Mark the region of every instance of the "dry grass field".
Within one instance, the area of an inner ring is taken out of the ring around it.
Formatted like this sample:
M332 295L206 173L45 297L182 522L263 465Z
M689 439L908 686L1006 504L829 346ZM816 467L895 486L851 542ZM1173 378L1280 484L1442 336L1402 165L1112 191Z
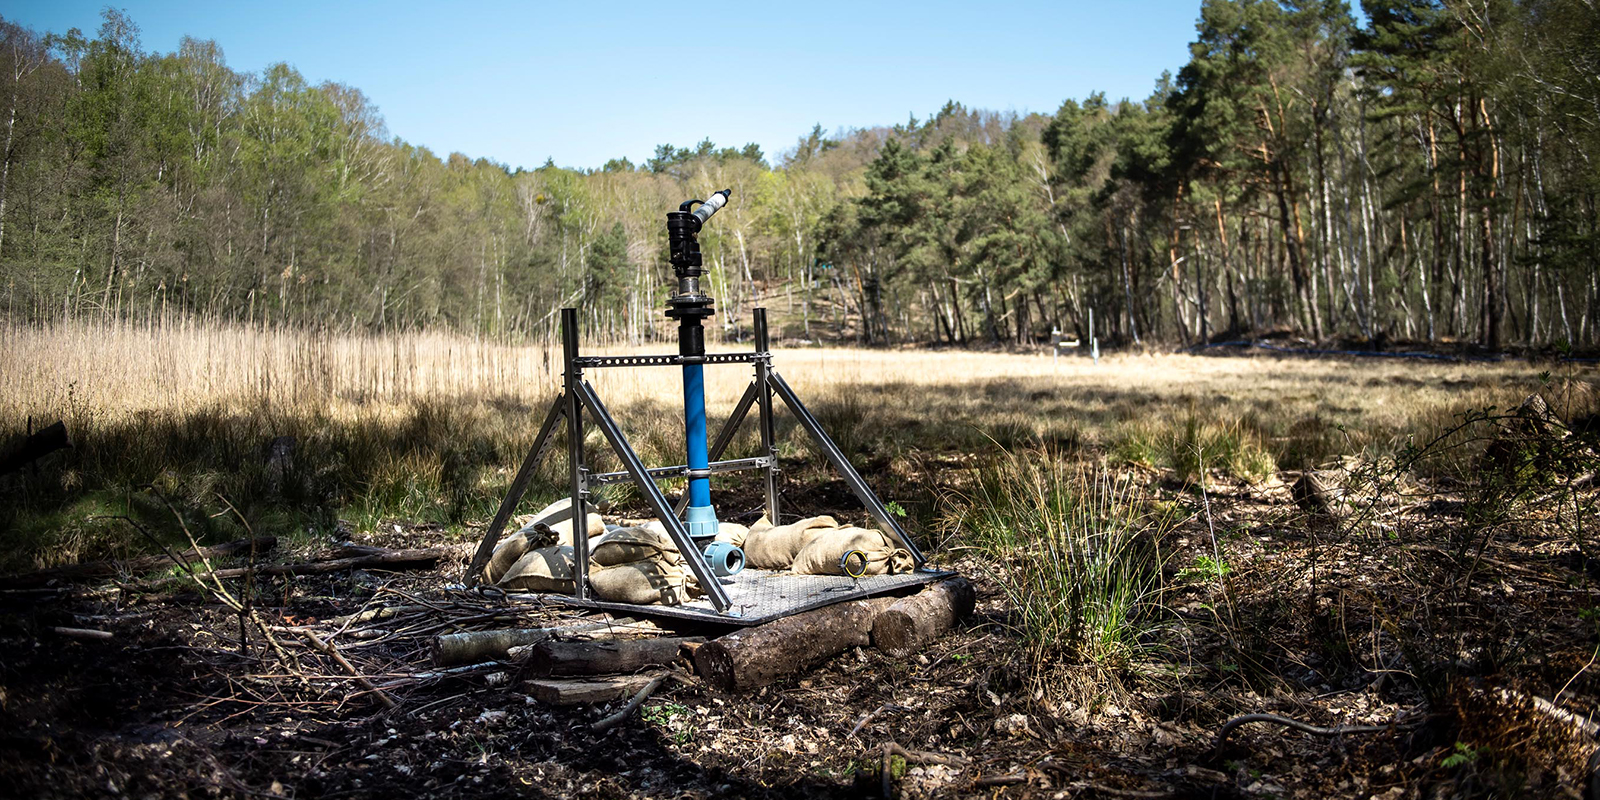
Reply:
M850 794L890 785L902 796L1064 791L1089 796L1510 797L1580 792L1590 747L1539 708L1588 715L1600 700L1600 557L1594 541L1600 372L1571 363L1322 358L1229 352L1052 357L1046 353L810 348L777 343L775 363L882 495L905 511L911 531L980 586L980 618L909 665L859 653L767 697L793 710L786 719L687 687L645 709L644 734L625 740L650 766L705 794ZM440 334L358 337L191 326L79 326L0 330L0 442L61 418L76 447L0 480L0 574L154 550L128 519L169 544L186 544L182 521L204 544L271 532L306 550L342 541L434 543L473 539L500 499L559 383L559 352ZM679 376L670 367L597 371L589 375L649 463L681 462ZM488 700L418 693L435 715L425 722L346 721L338 725L395 727L437 758L446 782L466 748L537 748L506 730L432 737L450 719L471 720ZM865 517L784 415L779 416L786 513ZM1211 748L1224 719L1243 712L1275 713L1319 725L1370 724L1380 733L1327 739L1266 726L1241 728L1227 748ZM354 579L264 589L286 618L341 596L359 602L382 588ZM233 764L224 795L277 780L283 765L214 743L195 756ZM880 760L867 739L962 755L965 770ZM723 519L753 519L761 505L756 487L720 477L713 487ZM750 378L742 366L708 369L710 413L725 416ZM603 761L578 759L565 778L610 785L609 795L649 794ZM527 505L558 496L565 472L559 454L539 474ZM62 761L137 774L140 756L79 756ZM543 715L536 724L582 740L581 718ZM292 467L267 464L267 443L293 436ZM172 774L151 784L160 793L219 784ZM263 729L288 730L272 709L237 707ZM13 702L0 681L0 716L40 724ZM31 673L15 663L0 670L15 699ZM63 766L17 776L18 787L63 778ZM32 624L12 616L0 636L25 640ZM406 585L414 593L451 579L449 568ZM1532 394L1545 399L1554 417L1517 409ZM1303 489L1308 472L1336 488L1326 497ZM624 491L606 499L620 511L642 508ZM510 765L498 777L549 781ZM362 791L329 778L319 789ZM614 352L668 352L662 344ZM751 452L753 430L733 446ZM1493 701L1517 707L1486 715Z

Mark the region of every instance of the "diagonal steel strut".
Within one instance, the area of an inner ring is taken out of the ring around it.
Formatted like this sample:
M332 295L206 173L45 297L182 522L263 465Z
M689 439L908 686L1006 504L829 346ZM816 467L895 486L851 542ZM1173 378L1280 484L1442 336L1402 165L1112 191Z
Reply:
M888 532L892 534L913 557L917 567L922 567L926 560L925 556L901 527L831 439L778 372L770 369L768 375L772 387L801 425L810 435L862 503Z
M527 486L553 439L553 432L563 417L566 398L564 394L556 397L542 425L533 445L528 452L470 563L463 578L463 583L469 588L477 585L482 570L489 561L506 525L526 490Z
M664 526L701 586L706 592L716 610L723 613L732 603L725 590L707 564L682 523L672 511L666 499L587 380L575 384L575 391L582 404L592 415L624 467Z

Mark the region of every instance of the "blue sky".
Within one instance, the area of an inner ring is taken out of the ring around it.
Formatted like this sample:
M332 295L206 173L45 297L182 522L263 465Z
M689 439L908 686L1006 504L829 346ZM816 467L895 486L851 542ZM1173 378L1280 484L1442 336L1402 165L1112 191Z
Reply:
M1144 0L1124 2L906 3L843 2L779 3L564 3L268 2L169 2L135 0L119 4L139 26L146 51L173 51L183 35L217 40L234 70L257 72L274 62L287 61L314 83L330 79L360 88L380 109L392 134L444 154L455 151L531 168L552 157L559 166L596 167L618 155L642 162L660 142L687 146L707 137L726 147L753 141L774 156L820 122L827 130L895 123L936 111L948 99L989 110L1054 112L1062 100L1102 89L1112 99L1146 97L1160 73L1183 66L1200 0ZM0 15L43 33L78 28L93 35L104 1L11 0Z

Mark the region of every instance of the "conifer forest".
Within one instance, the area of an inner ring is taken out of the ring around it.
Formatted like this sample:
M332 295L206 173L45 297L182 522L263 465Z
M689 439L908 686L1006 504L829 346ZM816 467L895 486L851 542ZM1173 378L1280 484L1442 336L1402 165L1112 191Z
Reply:
M0 307L13 318L194 316L217 320L379 331L443 327L479 335L544 336L558 304L581 304L592 333L622 341L658 336L666 283L661 209L728 185L739 199L704 246L729 327L758 299L780 292L808 335L874 343L1034 342L1056 328L1083 336L1093 308L1100 338L1120 342L1196 343L1245 333L1288 329L1313 339L1459 341L1486 347L1593 346L1599 337L1600 21L1586 0L1364 3L1364 24L1340 1L1206 0L1187 62L1175 75L1153 76L1148 97L1067 97L1053 113L999 114L951 102L923 117L866 129L810 130L781 154L714 143L662 144L648 161L511 171L490 159L432 152L391 136L358 86L310 83L284 63L250 75L231 70L217 43L188 37L169 53L141 41L136 19L109 10L98 32L36 32L5 23L0 90L5 125L0 190Z

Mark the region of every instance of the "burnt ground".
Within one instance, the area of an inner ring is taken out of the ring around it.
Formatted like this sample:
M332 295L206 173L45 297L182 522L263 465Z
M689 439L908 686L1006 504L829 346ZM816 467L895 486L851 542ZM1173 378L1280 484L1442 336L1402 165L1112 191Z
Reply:
M868 649L846 652L811 673L746 696L721 695L693 679L666 683L628 723L596 735L589 724L622 706L548 707L532 699L516 664L491 664L430 677L427 644L438 631L544 624L573 612L449 591L466 557L429 571L347 573L263 581L254 606L288 661L261 636L213 593L176 579L149 590L149 578L0 594L0 791L6 797L570 797L1374 797L1579 797L1592 744L1577 722L1539 709L1537 698L1581 717L1595 711L1600 692L1593 656L1600 644L1600 566L1585 558L1557 509L1533 508L1486 528L1471 518L1472 500L1443 485L1416 499L1345 516L1305 514L1290 498L1289 474L1257 487L1217 480L1206 493L1149 471L1148 492L1183 516L1168 537L1162 614L1148 623L1133 657L1121 663L1080 664L1023 642L999 582L1000 568L970 556L951 563L979 588L979 611L958 630L903 660ZM1320 737L1261 723L1241 726L1218 753L1212 749L1223 722L1242 713L1275 713L1317 726L1366 725L1377 730ZM307 630L332 640L356 667L397 702L388 709L305 639ZM398 524L375 545L436 545L438 531ZM113 638L87 641L56 633L54 626L107 630ZM355 622L340 616L386 607L396 616ZM1227 569L1195 569L1208 554L1223 554Z

